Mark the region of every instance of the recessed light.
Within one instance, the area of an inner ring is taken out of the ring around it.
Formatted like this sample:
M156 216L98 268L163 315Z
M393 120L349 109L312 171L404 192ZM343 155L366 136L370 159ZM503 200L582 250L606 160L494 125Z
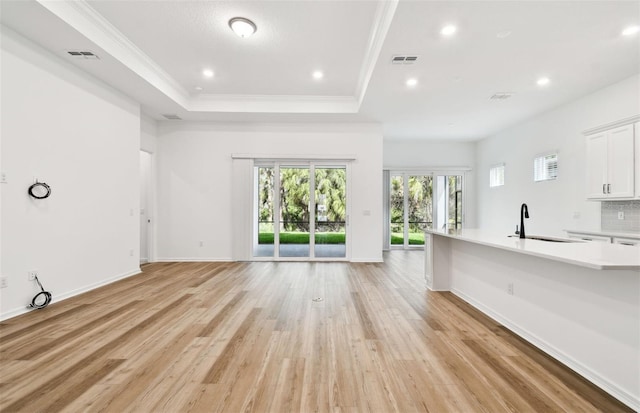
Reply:
M208 78L212 78L214 76L214 72L210 69L204 69L202 73L204 77Z
M442 28L440 33L444 36L450 36L454 34L457 30L457 27L453 25L447 25Z
M317 80L322 79L324 75L322 71L314 71L312 74L313 78Z
M496 37L502 39L509 37L512 33L512 32L508 30L503 30L505 31L501 31L496 34Z
M257 30L257 26L250 20L246 18L240 17L236 17L229 20L229 27L239 36L243 38L248 37L254 34Z
M416 78L411 78L407 80L406 83L407 86L412 87L416 86L417 84L418 83Z
M639 31L640 33L640 26L636 25L634 25L632 26L626 27L622 32L621 34L625 36L631 36L637 34Z
M545 86L549 84L550 83L550 79L547 77L542 77L538 79L536 83L540 86Z
M194 90L198 91L202 91L203 89L203 88L199 86L195 86L194 89Z

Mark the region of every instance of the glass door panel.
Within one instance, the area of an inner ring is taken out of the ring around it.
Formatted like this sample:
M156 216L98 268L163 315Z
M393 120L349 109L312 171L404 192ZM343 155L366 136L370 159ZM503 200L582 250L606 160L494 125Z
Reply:
M315 171L315 211L314 256L325 258L346 258L346 214L347 210L346 199L346 167L326 167L316 166Z
M432 228L432 220L433 204L432 199L433 177L429 175L408 176L408 197L407 201L408 219L407 226L408 230L407 245L424 245L424 230L428 228Z
M310 192L309 167L289 166L280 166L280 187L279 242L279 257L309 257L310 251Z
M403 246L405 237L404 236L405 231L404 220L404 203L404 179L403 175L395 175L390 177L390 234L391 238L390 242L391 246Z
M462 229L462 176L456 175L452 176L448 176L448 196L449 200L448 205L448 224L449 228L458 229Z
M253 256L258 257L274 257L274 242L275 237L274 230L274 187L275 181L274 179L275 167L255 167L255 176L257 184L257 191L256 198L258 203L256 207L257 211L257 225L255 228L257 232L254 236L253 249Z
M451 229L461 229L463 218L463 179L462 175L443 175L437 177L436 206L436 221L435 228L442 229L448 228Z

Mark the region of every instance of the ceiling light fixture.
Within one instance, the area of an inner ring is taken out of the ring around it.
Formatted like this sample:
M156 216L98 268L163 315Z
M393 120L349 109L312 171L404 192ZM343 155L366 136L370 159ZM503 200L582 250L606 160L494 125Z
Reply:
M312 74L313 78L317 80L322 79L324 75L322 71L314 71Z
M640 26L636 25L634 25L632 26L626 27L622 32L621 34L625 36L631 36L637 34L639 31L640 33Z
M204 77L208 78L212 78L214 76L214 72L210 69L204 69L202 73Z
M550 83L550 79L547 77L541 77L543 78L539 78L536 83L537 83L538 86L545 86L549 84Z
M254 34L257 30L257 26L251 20L241 17L236 17L229 20L229 26L233 31L235 33L240 37L245 38L250 36Z
M417 79L413 78L411 78L406 81L406 85L409 87L413 87L417 85Z
M454 34L457 30L457 27L453 25L446 25L448 26L444 26L441 30L441 34L444 36L450 36Z

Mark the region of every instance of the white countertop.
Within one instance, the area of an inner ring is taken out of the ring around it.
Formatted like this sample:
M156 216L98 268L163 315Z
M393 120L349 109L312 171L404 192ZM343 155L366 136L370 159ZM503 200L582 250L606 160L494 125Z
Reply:
M455 230L457 231L437 230L425 230L426 233L448 237L455 239L548 259L585 267L601 270L640 270L640 248L615 244L592 242L573 242L567 243L551 242L528 239L520 239L516 237L508 237L509 234L496 234L485 230L473 229ZM539 234L527 234L530 236Z
M621 238L636 239L640 239L640 233L632 232L627 232L599 230L588 230L570 229L562 230L569 233L576 233L589 235L600 236Z

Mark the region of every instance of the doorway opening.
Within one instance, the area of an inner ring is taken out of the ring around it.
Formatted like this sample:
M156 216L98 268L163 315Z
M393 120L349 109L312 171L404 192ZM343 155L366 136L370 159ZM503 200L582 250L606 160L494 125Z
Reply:
M149 212L151 204L151 186L152 154L145 151L140 151L140 168L139 172L140 180L140 248L140 263L146 263L151 261L151 216Z

